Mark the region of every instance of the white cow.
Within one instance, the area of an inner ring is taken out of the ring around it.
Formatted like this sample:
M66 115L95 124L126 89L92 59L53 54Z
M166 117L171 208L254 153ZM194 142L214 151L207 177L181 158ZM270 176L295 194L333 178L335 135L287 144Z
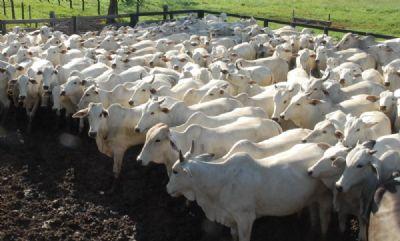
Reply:
M330 213L330 204L325 195L318 194L323 188L319 182L308 177L306 166L314 163L321 158L326 147L318 144L299 144L289 150L273 156L262 159L254 159L244 153L238 153L222 163L206 162L210 159L210 155L201 155L193 158L190 151L184 158L180 151L179 161L174 164L173 173L167 186L168 193L174 197L182 195L188 199L197 202L211 221L216 221L230 228L234 240L245 241L250 241L253 222L260 216L284 216L293 214L316 202L320 204L322 235L326 234ZM304 155L297 155L300 151Z

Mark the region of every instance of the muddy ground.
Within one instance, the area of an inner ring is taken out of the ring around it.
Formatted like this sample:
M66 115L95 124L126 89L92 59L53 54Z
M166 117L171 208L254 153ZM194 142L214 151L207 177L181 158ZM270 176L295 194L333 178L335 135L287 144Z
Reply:
M177 199L171 198L165 191L167 176L163 166L140 167L136 164L135 158L141 147L132 148L126 155L120 186L114 194L103 193L112 185L112 163L111 159L99 153L94 140L88 138L86 134L80 135L67 123L58 121L56 117L47 111L41 111L35 120L32 132L28 135L24 130L24 114L12 110L3 129L0 128L0 159L0 240L102 240L173 241L221 241L230 240L229 232L226 228L218 227L207 222L201 209L194 203L187 207L183 198ZM308 219L292 216L281 218L264 218L257 221L254 227L252 240L263 241L308 241ZM330 233L330 240L338 240L353 241L355 234L349 230L342 238L337 235L336 228L332 227ZM21 132L17 133L18 128Z

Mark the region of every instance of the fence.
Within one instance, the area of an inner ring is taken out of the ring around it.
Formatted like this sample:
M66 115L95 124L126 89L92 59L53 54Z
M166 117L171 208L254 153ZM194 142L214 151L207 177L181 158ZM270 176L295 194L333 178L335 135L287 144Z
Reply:
M164 7L162 12L146 12L114 15L96 16L75 16L68 18L31 19L23 20L0 20L0 27L3 35L7 32L7 25L24 24L29 24L46 23L57 30L61 30L66 33L77 33L92 30L98 30L105 26L105 20L111 20L119 25L128 25L133 27L137 25L141 17L146 16L160 16L164 17L162 21L173 20L175 15L186 14L197 14L197 18L203 18L205 14L220 14L222 12L206 10L185 10L169 11L167 6ZM330 31L335 32L347 33L350 32L361 35L368 35L384 39L388 39L397 38L393 36L376 33L372 33L354 30L331 27L331 22L329 21L314 20L298 18L293 16L291 21L286 21L268 18L258 17L252 17L255 19L262 22L266 28L271 23L290 25L294 27L298 26L323 30L325 34L329 34ZM228 17L243 18L251 18L251 16L237 14L227 13ZM116 22L116 19L128 19L128 21Z

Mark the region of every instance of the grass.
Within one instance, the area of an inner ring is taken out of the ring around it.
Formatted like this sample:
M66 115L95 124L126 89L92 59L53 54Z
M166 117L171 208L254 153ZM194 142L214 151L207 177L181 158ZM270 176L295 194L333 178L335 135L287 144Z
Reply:
M172 10L185 9L204 9L226 11L226 12L288 20L291 18L292 10L295 10L295 15L299 17L318 19L327 19L329 13L334 27L342 27L356 30L400 36L400 1L396 0L291 0L147 0L146 6L141 11L162 11L162 5L167 4ZM41 0L24 0L26 8L25 14L25 18L28 18L27 6L32 5L32 18L47 18L50 11L55 11L57 16L90 15L97 15L97 0L85 0L85 11L81 11L81 0L73 0L73 9L69 9L69 3L65 0L61 0L61 6L58 6L58 0ZM125 13L134 12L135 8L134 4L126 4L120 0L119 9L119 13ZM21 0L14 0L17 19L21 18ZM108 0L101 0L101 14L107 14ZM11 15L8 0L5 0L7 4L7 15L0 14L0 19L10 19Z

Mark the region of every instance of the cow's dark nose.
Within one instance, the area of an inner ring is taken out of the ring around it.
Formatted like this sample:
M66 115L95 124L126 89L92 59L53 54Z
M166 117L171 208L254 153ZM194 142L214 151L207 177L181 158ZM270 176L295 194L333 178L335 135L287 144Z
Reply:
M48 90L49 88L49 86L43 86L44 91L45 90Z
M320 61L321 60L316 60L314 61L318 64Z
M390 86L390 82L386 82L385 81L384 86Z
M312 176L313 172L312 170L308 170L307 174L309 175L307 176Z
M132 106L134 105L134 101L132 100L131 100L127 103Z
M19 96L19 100L21 101L25 100L26 96Z
M300 142L304 143L307 143L307 140L304 139Z
M111 67L112 68L114 69L118 66L116 64L112 64Z
M279 119L277 117L273 117L272 120L278 122Z
M386 106L380 106L380 110L382 111L386 111Z
M140 129L139 128L135 128L135 132L138 133L140 133Z
M345 79L341 79L340 78L339 83L343 85L344 83L345 85Z
M61 91L60 96L65 96L66 94L66 92L65 91Z
M285 117L285 115L281 114L280 117L282 119L286 118Z
M154 67L154 62L152 60L150 63L149 61L149 66L152 67Z
M336 188L338 192L343 192L343 187L337 184L336 183Z
M89 137L94 138L97 136L97 132L90 132L88 133Z

